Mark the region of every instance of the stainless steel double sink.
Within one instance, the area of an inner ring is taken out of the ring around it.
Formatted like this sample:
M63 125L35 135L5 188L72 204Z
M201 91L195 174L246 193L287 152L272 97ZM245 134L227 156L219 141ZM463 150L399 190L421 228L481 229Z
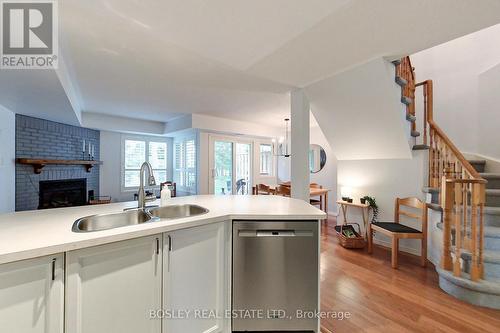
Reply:
M126 211L120 213L96 215L84 217L79 219L74 222L72 229L73 232L91 232L112 229L127 226L160 221L161 220L169 220L182 218L200 215L208 213L208 209L197 205L187 204L182 205L174 205L141 209L126 210Z

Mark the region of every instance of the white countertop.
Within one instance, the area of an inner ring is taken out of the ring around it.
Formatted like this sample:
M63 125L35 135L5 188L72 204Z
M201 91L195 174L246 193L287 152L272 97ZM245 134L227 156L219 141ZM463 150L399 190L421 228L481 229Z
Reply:
M203 195L172 198L170 204L194 204L207 208L209 212L203 215L172 220L166 220L100 231L83 233L76 233L71 230L74 221L82 217L98 214L105 214L122 212L126 208L136 207L137 202L114 203L105 205L87 206L42 210L19 212L0 215L0 264L20 260L58 253L144 236L222 221L238 219L251 219L262 220L269 219L294 220L305 219L316 220L325 218L325 213L303 201L279 196L223 196Z

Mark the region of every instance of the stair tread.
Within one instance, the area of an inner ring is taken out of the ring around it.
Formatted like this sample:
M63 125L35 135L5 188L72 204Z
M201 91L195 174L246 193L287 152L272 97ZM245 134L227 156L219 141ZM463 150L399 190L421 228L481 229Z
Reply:
M472 281L469 274L461 271L462 277L457 277L453 275L453 272L441 269L440 267L436 266L436 270L440 276L460 286L477 291L486 293L491 294L496 294L500 295L500 278L496 278L487 280Z
M486 164L487 161L482 159L471 159L467 161L470 163L473 164Z
M484 208L484 213L490 215L500 215L500 207L486 206Z
M413 146L412 150L427 150L431 148L429 147L431 146L422 144L418 144Z
M484 226L484 233L485 237L492 238L500 238L500 227L492 226ZM442 222L439 222L435 225L439 228L437 229L443 229L443 224ZM452 230L454 230L454 225L452 225Z
M406 115L406 120L411 122L415 122L416 120L416 116L412 115L408 113Z
M440 188L428 187L423 187L423 192L428 193L440 193Z
M401 97L401 102L404 104L409 105L413 103L413 100L411 98L404 96Z
M439 204L431 203L427 203L428 208L429 208L436 211L442 212L443 210L443 209Z
M489 215L500 215L500 207L490 206L485 206L483 210L484 214ZM438 204L434 203L428 203L429 208L434 209L432 210L442 211L442 207Z
M500 179L500 173L480 173L480 176L486 179Z
M484 234L486 237L495 238L500 238L500 227L492 226L484 226Z
M407 85L408 83L408 81L403 78L399 76L396 76L395 81L399 86L403 87Z
M483 258L485 262L491 263L500 264L500 250L484 250L483 253ZM462 250L462 258L467 260L471 258L471 254L470 252L466 250Z
M500 196L500 189L487 189L485 190L486 194L486 195L495 196Z

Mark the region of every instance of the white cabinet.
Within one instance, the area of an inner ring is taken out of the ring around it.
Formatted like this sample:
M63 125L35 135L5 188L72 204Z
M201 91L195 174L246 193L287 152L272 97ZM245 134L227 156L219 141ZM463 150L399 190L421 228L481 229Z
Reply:
M207 333L230 332L230 321L225 319L226 311L230 309L230 249L229 222L222 222L173 232L164 236L164 309L178 317L187 317L174 319L164 317L163 324L163 333Z
M66 258L66 333L161 333L161 320L150 319L150 311L161 309L162 267L162 235L145 237L78 250L68 252Z
M0 331L16 333L63 333L64 292L63 277L63 254L58 254L53 256L49 256L0 265Z

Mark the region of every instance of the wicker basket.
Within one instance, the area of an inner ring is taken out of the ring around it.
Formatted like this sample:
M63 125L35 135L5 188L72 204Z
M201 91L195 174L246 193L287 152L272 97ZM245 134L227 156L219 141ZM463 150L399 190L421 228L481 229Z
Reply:
M345 248L352 249L360 249L365 247L365 242L364 237L361 236L361 229L358 223L350 223L346 225L335 226L335 229L340 245ZM356 237L346 237L342 231L346 229L350 229ZM354 224L358 229L357 233L353 226Z
M94 199L90 200L89 199L89 204L92 205L108 204L111 203L111 197L109 196L101 196L99 197L95 197Z

